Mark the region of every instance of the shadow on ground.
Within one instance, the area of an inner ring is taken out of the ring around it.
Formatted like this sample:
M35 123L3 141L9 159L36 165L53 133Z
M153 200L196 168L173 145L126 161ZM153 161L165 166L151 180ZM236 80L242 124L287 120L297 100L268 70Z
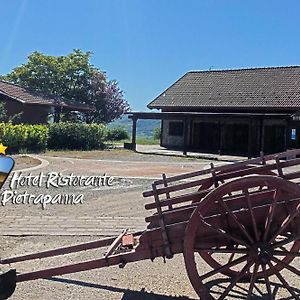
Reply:
M157 294L151 292L147 292L143 289L140 291L136 291L110 286L98 284L76 280L70 279L60 278L54 277L48 280L62 283L86 287L100 289L113 292L123 293L121 300L141 300L139 299L148 300L197 300L188 297L182 296L177 297ZM214 280L207 283L206 286L211 292L213 296L217 299L221 296L222 293L225 289L230 279L217 279L219 280ZM242 284L238 284L229 294L231 299L247 299L248 289L243 287ZM272 290L272 299L287 300L296 299L291 296L282 298L277 298L277 295L280 288L283 288L283 285L274 282L270 282ZM268 300L270 299L269 295L265 294L258 288L256 288L255 293L251 298L253 300ZM300 289L296 288L292 288L293 292L299 297L300 293ZM218 288L218 292L214 292L215 288ZM260 283L264 284L264 281L260 281Z
M123 293L121 300L141 300L139 299L148 300L197 300L191 298L182 296L176 297L164 295L160 295L155 293L150 292L146 292L143 288L141 291L136 291L110 286L98 284L87 282L77 280L61 278L54 277L47 280L68 284L75 285L92 288L100 289L113 292Z
M270 282L272 293L271 297L266 293L263 292L260 288L256 287L254 289L255 295L252 295L251 300L267 300L271 299L286 300L290 300L295 299L288 290L285 292L291 296L285 297L279 297L278 292L279 294L279 289L284 288L284 286L278 283ZM211 293L217 300L225 290L229 283L231 279L216 279L218 280L213 280L207 283L206 284L207 289L211 290ZM247 300L248 292L248 284L246 289L243 287L242 283L238 284L229 292L230 299L234 299ZM294 287L290 287L293 293L299 298L300 296L300 289ZM265 281L261 280L260 279L259 283L265 286ZM217 288L218 292L215 292Z

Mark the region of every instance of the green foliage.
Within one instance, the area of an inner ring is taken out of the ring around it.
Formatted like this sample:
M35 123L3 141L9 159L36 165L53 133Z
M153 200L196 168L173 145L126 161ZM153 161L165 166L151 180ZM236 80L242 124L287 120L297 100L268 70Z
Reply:
M106 74L98 69L90 63L91 52L84 52L80 50L75 50L67 56L48 56L36 51L30 55L26 63L16 68L9 74L5 76L6 80L19 84L28 88L42 92L42 93L54 96L59 103L62 100L70 101L74 104L85 105L83 106L93 108L93 111L76 113L65 110L61 111L57 109L53 119L57 122L60 120L69 121L81 121L89 123L107 123L118 118L125 112L129 110L129 106L123 95L123 91L118 87L118 83L112 80L108 80Z
M48 148L51 149L85 150L102 149L104 148L104 143L107 137L107 129L105 125L101 124L91 124L75 123L62 122L49 125L49 135Z
M47 147L48 135L48 130L47 126L43 125L22 125L24 124L13 125L10 123L0 123L0 142L1 142L9 147L8 150L9 153L32 152L41 152L45 151Z
M157 140L161 139L161 127L156 127L158 128L154 128L153 138Z
M160 143L160 141L156 139L144 137L142 137L141 136L137 138L137 144L142 145L159 145Z
M129 136L127 131L125 127L119 126L114 126L116 127L109 128L108 131L107 140L112 141L117 141L129 139Z

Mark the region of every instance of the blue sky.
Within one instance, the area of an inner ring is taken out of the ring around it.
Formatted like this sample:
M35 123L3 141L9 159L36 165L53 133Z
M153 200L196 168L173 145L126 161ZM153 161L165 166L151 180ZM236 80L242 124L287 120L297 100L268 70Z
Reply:
M0 172L9 173L11 170L14 164L14 162L12 158L3 156L0 156Z
M300 22L299 17L300 1L215 0L102 0L16 0L12 1L0 0L1 5L0 18L1 37L0 52L0 74L4 74L24 62L30 53L37 50L49 55L64 55L76 48L95 53L92 60L94 65L107 72L109 78L118 80L133 110L145 110L148 103L187 71L194 70L222 69L250 67L296 65L300 65Z

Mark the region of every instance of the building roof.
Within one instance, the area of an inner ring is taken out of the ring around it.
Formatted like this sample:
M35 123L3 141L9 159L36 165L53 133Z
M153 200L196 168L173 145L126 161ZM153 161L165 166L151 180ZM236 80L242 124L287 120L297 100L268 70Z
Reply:
M45 95L39 92L34 91L23 87L19 85L4 81L0 81L0 96L2 95L24 104L33 105L38 105L59 107L63 107L72 110L85 110L89 111L92 110L90 107L82 105L77 104L73 104L57 98Z
M234 109L243 110L284 110L293 111L300 110L300 66L292 66L290 67L275 67L244 69L228 70L196 71L188 72L156 98L147 106L150 108L180 110L184 109L221 110L230 110Z

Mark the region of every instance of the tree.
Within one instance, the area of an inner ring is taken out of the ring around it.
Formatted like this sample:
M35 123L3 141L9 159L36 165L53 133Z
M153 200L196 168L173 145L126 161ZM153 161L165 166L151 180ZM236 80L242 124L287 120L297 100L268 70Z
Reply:
M157 139L161 139L161 127L158 127L154 128L153 134L153 138L157 140Z
M90 63L92 52L84 52L80 50L76 50L65 56L51 56L45 55L39 52L34 52L28 56L28 61L24 64L14 69L12 72L5 76L5 79L12 82L31 89L53 96L58 103L63 100L72 102L74 104L81 104L93 108L93 111L85 112L56 111L55 116L56 121L60 119L66 120L78 120L89 123L94 122L100 123L101 122L107 123L121 117L125 112L129 110L129 103L125 100L123 92L119 87L117 82L113 80L108 80L106 74Z

